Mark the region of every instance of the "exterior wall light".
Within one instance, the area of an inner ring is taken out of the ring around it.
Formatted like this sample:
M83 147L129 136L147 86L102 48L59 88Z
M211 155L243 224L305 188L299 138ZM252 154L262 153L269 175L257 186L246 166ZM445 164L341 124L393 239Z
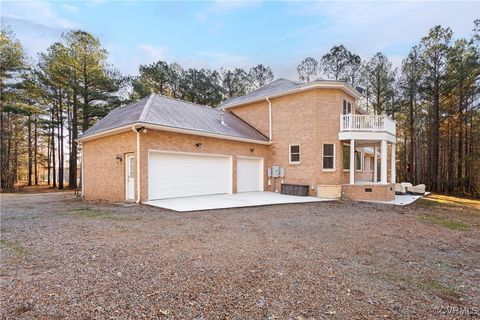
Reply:
M122 162L122 160L123 160L121 155L119 154L117 154L115 158L116 161L117 159L117 162Z
M202 143L197 143L195 144L197 148L198 147L202 146Z
M255 150L255 148L253 146L251 149L250 147L250 152L252 152L252 154Z

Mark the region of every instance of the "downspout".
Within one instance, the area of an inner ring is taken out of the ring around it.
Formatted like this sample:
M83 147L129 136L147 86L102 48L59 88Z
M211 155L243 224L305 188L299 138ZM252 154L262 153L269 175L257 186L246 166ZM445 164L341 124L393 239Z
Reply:
M132 126L132 130L137 133L136 134L136 165L137 169L136 172L137 198L136 203L140 203L140 132L143 128L136 129L135 126Z
M83 143L79 143L81 151L81 197L83 198L85 195L84 187L85 183L84 174L84 148Z
M269 141L272 141L272 105L270 100L268 96L266 98L267 103L268 101L269 108L268 113L269 111ZM272 192L275 192L275 177L272 176L271 179L269 176L268 182L269 187L271 185Z
M266 101L268 102L269 106L269 141L272 141L272 105L270 100L269 97L266 97Z

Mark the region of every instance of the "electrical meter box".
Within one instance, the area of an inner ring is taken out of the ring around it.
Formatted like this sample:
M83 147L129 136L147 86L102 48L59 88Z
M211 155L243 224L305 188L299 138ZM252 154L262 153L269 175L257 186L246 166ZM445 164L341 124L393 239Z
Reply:
M270 168L268 168L268 177L274 177L272 178L280 177L284 177L285 173L283 172L285 172L284 168L279 167L281 166L275 165Z

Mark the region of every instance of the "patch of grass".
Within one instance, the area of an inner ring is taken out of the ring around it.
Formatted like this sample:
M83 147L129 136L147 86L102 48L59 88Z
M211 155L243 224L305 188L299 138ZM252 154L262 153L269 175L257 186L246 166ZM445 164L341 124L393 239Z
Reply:
M461 297L461 292L454 287L450 285L444 284L436 280L426 280L421 283L420 286L423 289L436 294L442 298L442 299L452 301L459 301Z
M93 219L104 220L133 220L133 218L131 217L116 216L112 213L107 211L97 209L88 207L83 207L85 208L77 208L69 210L68 213L74 214L80 216Z
M22 215L20 216L10 216L3 218L2 216L2 220L5 221L22 221L38 219L40 218L37 216L28 216Z
M449 218L430 215L425 215L421 217L422 220L451 230L464 231L469 229L470 225L461 221L457 221L449 219Z
M423 207L432 208L441 207L442 205L443 204L437 201L433 200L432 200L429 198L422 198L418 200L417 200L416 204L421 206Z
M0 239L0 249L6 249L12 251L14 254L19 255L24 255L27 253L27 249L21 245L19 241L10 241L2 239Z
M429 196L422 199L422 204L425 204L427 206L438 206L442 205L452 207L456 207L460 206L460 207L472 209L476 210L480 210L480 200L465 198L436 194L433 194Z

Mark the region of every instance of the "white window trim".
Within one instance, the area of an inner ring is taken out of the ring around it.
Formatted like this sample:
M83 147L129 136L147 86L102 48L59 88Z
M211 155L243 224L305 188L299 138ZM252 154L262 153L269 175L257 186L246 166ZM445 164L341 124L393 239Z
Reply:
M301 162L301 149L300 144L290 144L289 147L289 164L300 164ZM292 153L291 152L291 147L294 146L298 146L299 152L298 152L300 161L292 161L291 158Z
M355 171L358 172L363 172L365 168L365 163L364 152L362 151L356 151L357 154L360 154L360 169L358 169L356 168L357 162L355 162ZM355 156L355 161L356 159L356 154Z
M353 105L349 100L343 99L346 110L345 111L343 104L342 107L342 113L343 115L354 114L353 107ZM349 105L350 103L350 107L349 109Z
M323 143L322 146L322 171L327 172L332 172L336 171L336 144L334 143ZM324 145L333 145L333 169L325 169L324 166L324 162L323 164L324 158Z
M350 144L345 143L343 144L342 145L342 156L343 162L344 160L344 153L343 155L344 148L346 145L349 149L350 148ZM343 163L342 161L342 166L343 172L350 172L350 169L347 169L343 168L344 164L344 162Z

